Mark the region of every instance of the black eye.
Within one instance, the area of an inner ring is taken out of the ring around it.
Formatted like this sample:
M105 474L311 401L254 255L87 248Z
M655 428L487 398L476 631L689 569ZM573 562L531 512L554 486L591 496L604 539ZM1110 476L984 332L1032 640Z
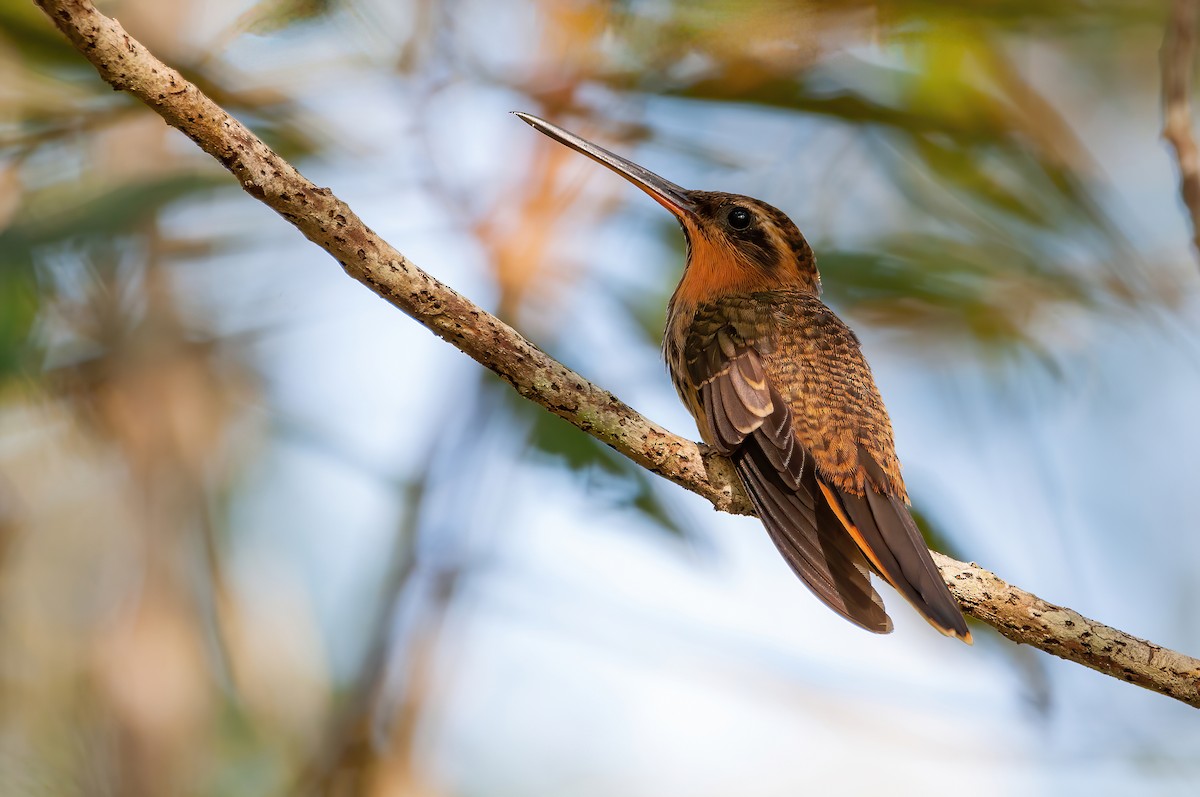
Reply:
M745 230L750 226L752 219L751 213L746 208L739 206L734 206L728 213L727 220L731 228L738 230Z

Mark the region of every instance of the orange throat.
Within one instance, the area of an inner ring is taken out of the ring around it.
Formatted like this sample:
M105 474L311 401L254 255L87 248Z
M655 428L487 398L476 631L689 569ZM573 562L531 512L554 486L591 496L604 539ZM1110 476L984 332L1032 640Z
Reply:
M689 254L683 276L673 296L673 303L694 306L703 304L723 296L769 290L783 287L782 281L751 262L726 243L712 240L702 233L692 233L689 237Z

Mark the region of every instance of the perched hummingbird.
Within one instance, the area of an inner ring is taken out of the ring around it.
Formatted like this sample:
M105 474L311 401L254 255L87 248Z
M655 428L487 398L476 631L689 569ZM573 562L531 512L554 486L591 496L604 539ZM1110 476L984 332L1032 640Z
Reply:
M792 569L825 604L855 624L878 634L892 631L892 623L868 575L873 570L896 589L940 632L971 643L971 635L909 512L890 421L855 334L820 300L820 280L811 248L794 223L782 211L754 198L727 193L685 190L646 169L539 118L517 112L527 124L628 179L673 214L688 242L685 271L669 302L663 350L676 389L696 421L703 441L730 459L771 538Z

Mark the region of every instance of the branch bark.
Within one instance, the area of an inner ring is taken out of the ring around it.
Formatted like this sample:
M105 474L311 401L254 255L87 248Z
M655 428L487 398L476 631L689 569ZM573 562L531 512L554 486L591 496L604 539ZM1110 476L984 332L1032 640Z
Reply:
M1181 197L1190 217L1194 249L1200 255L1200 153L1194 136L1190 103L1192 79L1194 70L1197 25L1200 20L1200 0L1174 0L1160 53L1164 125L1162 135L1174 151L1179 167Z
M88 0L34 0L113 88L130 92L226 167L250 195L267 205L336 259L347 273L436 334L499 375L521 394L609 445L638 464L708 499L717 510L743 514L753 513L729 462L691 441L675 436L538 349L519 333L417 267L376 234L327 188L317 187L173 69L160 62L115 21L100 14ZM935 559L954 594L969 613L1011 639L1200 708L1200 661L1132 636L1045 601L1007 583L982 568L935 554Z

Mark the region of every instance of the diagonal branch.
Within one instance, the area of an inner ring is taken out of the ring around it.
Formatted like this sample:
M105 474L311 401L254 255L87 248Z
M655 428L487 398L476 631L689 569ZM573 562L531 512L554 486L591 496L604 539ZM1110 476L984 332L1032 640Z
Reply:
M34 0L112 87L132 93L234 174L245 191L280 214L308 238L336 258L346 272L442 338L499 375L521 394L609 445L638 464L710 500L717 510L751 515L752 510L728 461L685 439L675 436L535 347L519 333L417 267L377 235L327 188L318 188L173 69L159 61L111 19L100 14L88 0ZM1046 602L1007 583L981 567L934 555L954 594L968 612L1011 639L1200 708L1200 660L1155 645Z
M1162 96L1164 123L1162 135L1174 150L1179 167L1181 196L1190 217L1194 246L1200 255L1200 156L1193 130L1190 102L1192 79L1194 71L1197 25L1200 20L1200 0L1173 0L1160 54L1162 81Z

